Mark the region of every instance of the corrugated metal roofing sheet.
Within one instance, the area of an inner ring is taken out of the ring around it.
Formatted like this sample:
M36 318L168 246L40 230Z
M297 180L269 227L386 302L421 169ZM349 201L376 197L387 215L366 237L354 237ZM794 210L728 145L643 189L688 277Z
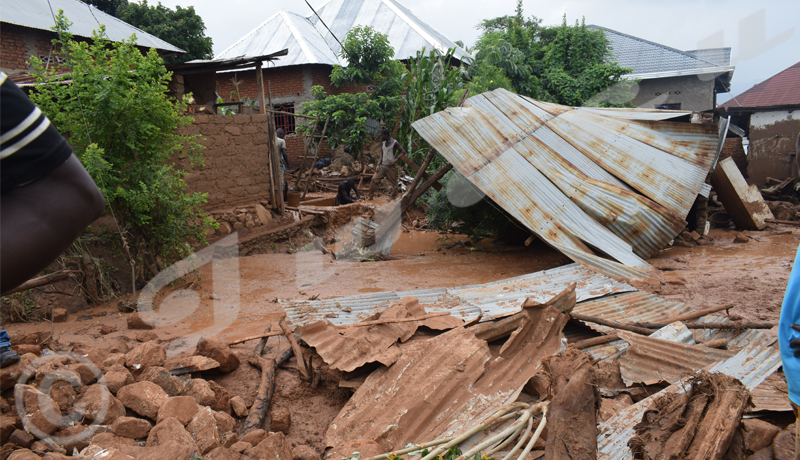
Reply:
M135 33L137 45L149 48L180 53L185 53L185 51L114 17L96 8L78 0L33 0L3 0L0 22L13 24L36 29L51 31L54 24L54 20L51 11L63 10L66 18L73 23L69 31L74 35L84 37L91 37L94 30L98 30L101 23L106 26L105 32L109 39L117 42L128 39Z
M445 51L450 48L456 48L455 57L459 59L471 59L471 55L418 18L406 8L392 0L330 0L316 11L339 40L344 40L348 32L355 26L370 26L389 37L389 42L394 49L396 59L405 59L416 56L416 52L424 49ZM289 55L273 63L275 67L305 64L347 65L347 60L339 58L340 45L314 13L306 17L281 10L215 57L215 59L245 56L261 55L288 48Z
M689 312L691 309L683 303L662 298L650 293L637 291L613 295L580 303L574 308L576 313L593 316L622 323L651 322L659 322ZM617 330L609 327L587 322L586 325L599 332L606 333L614 332Z
M339 43L331 35L331 31L339 40L343 40L350 29L356 26L371 26L379 32L387 35L390 43L395 49L395 59L405 59L416 56L417 51L424 49L431 50L435 49L444 52L450 48L455 48L456 59L472 58L470 54L417 17L409 10L395 0L330 0L317 10L320 17L330 28L330 32L319 22L319 18L312 14L308 18L328 43L333 52L338 54L340 49Z
M277 13L216 56L215 59L227 59L243 56L261 55L288 48L290 54L271 63L264 62L264 66L284 66L306 64L326 64L330 65L339 64L338 58L314 27L305 17L287 11L282 10Z
M609 41L615 61L622 67L633 68L633 74L641 74L656 73L668 71L689 71L730 65L730 48L720 48L704 50L683 51L606 28L593 25L588 26L589 29L602 30Z
M383 292L313 301L285 300L279 301L294 325L302 325L321 320L327 320L336 325L352 324L363 320L372 315L383 311L390 305L408 296L416 296L421 304L438 304L426 308L427 312L447 311L465 321L470 321L482 316L482 321L518 313L525 298L530 297L542 304L572 284L576 284L576 294L578 303L611 294L634 291L633 287L586 269L576 263L565 266L490 283L450 288L441 288L396 292Z
M633 455L627 445L628 441L635 435L634 426L640 422L651 401L650 397L622 410L612 418L601 424L598 429L598 458L613 460L632 459ZM780 366L780 356L778 352L768 347L764 347L756 343L743 349L733 357L710 367L707 371L723 373L738 379L750 390L757 386ZM679 394L684 391L684 380L679 383L674 384L658 393L659 396L665 392Z
M538 236L573 259L617 279L645 275L651 268L643 259L665 246L686 225L683 220L703 187L709 168L715 159L719 136L716 127L687 123L658 123L653 121L669 116L685 116L685 112L640 111L573 108L533 100L499 89L469 98L462 108L450 108L415 122L413 127L462 174ZM590 247L615 260L610 261L599 256Z
M702 369L708 366L732 357L734 352L705 347L701 345L691 345L624 332L618 332L619 337L630 344L626 351L619 359L620 370L623 381L628 386L638 383L653 384L661 382L676 383L685 375Z

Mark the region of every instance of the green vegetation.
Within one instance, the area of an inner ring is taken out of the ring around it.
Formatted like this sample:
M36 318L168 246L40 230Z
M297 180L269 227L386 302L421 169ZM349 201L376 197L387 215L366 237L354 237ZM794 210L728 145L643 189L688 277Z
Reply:
M68 31L70 24L60 10L55 29L60 35L53 43L60 48L71 71L70 76L58 77L56 69L48 68L36 57L31 58L32 72L41 84L35 87L30 96L60 131L67 134L75 152L107 199L107 203L128 235L128 240L137 251L139 265L150 273L139 273L144 280L158 273L160 268L191 253L190 242L205 243L205 229L212 225L212 220L200 207L206 200L206 194L189 193L185 191L184 172L173 168L172 157L178 155L188 157L193 165L202 164L201 149L196 136L176 135L176 129L191 122L192 118L184 116L185 102L168 99L166 93L171 74L167 72L161 59L152 48L145 56L137 48L133 39L111 44L105 37L103 28L95 32L91 43L74 41Z
M186 8L178 6L173 10L158 3L156 6L148 5L147 0L143 0L142 3L121 3L116 10L116 17L157 37L187 52L187 54L167 57L165 62L172 63L183 62L196 59L209 59L213 57L212 47L213 43L210 37L205 36L205 25L202 19L195 11L193 5Z
M522 1L518 1L515 15L484 20L478 27L484 31L476 45L476 60L467 70L471 92L476 93L502 87L517 93L545 101L574 106L588 105L605 106L626 104L628 100L605 97L608 93L620 97L633 82L621 81L621 76L631 71L610 61L611 54L608 41L602 31L587 28L583 22L569 26L565 15L560 26L541 26L541 20L533 16L525 19L522 8ZM613 87L619 87L617 91L607 91Z

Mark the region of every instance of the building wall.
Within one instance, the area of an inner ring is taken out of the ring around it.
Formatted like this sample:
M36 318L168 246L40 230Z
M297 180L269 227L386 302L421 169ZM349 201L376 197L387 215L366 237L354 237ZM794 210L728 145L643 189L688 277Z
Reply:
M51 54L51 40L57 37L57 33L28 28L6 23L3 23L0 29L0 69L10 75L22 73L26 73L29 69L26 61L32 56L37 56L44 60ZM56 55L51 58L57 59Z
M733 160L745 179L748 179L747 166L747 157L743 145L742 138L734 135L726 138L720 157L719 162L729 157L733 158Z
M634 106L645 108L654 108L663 104L681 104L680 110L703 111L715 108L714 95L714 79L701 76L684 76L676 77L642 80L639 84L639 91L633 101Z
M800 109L752 113L750 120L748 162L748 170L749 180L760 187L766 184L766 177L771 177L782 180L797 174L794 157L797 137L800 132Z
M348 84L338 88L333 86L330 81L331 66L319 64L302 65L281 67L267 67L262 69L265 95L271 94L272 106L283 105L293 105L295 113L302 113L303 102L314 100L310 89L316 85L322 86L328 95L366 91L366 85L359 86ZM226 101L235 101L247 98L258 100L259 94L255 70L217 73L217 93ZM288 133L285 138L287 145L287 154L290 168L298 167L303 159L305 147L301 136L295 133ZM324 141L320 150L320 157L327 156L330 149ZM296 117L296 125L303 124L307 121ZM238 98L231 92L235 90L238 83ZM307 168L311 166L310 158L306 163ZM322 129L321 125L318 130Z
M267 123L268 115L194 115L193 123L179 129L178 134L201 134L204 138L199 142L207 148L203 150L204 166L192 168L187 158L182 155L176 159L176 166L188 172L185 178L189 190L208 194L208 201L205 207L207 211L212 211L249 205L270 199L270 182L267 151L268 147Z

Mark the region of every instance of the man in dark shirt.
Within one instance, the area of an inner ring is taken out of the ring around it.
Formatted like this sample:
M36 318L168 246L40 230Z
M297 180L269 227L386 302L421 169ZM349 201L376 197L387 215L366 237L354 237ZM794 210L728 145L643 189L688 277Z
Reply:
M94 182L73 153L72 148L46 117L8 77L5 73L0 72L0 291L6 293L38 273L64 252L89 224L101 215L105 208L104 199ZM5 331L0 329L0 368L19 360L19 356L10 348L10 342Z
M352 177L347 179L339 183L337 196L336 201L338 205L350 204L360 199L360 195ZM351 191L355 192L355 197L351 196Z

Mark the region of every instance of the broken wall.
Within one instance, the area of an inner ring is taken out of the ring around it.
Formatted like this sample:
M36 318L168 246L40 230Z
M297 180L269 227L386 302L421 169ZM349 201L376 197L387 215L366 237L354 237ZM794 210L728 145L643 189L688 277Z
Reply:
M177 133L182 135L199 134L204 137L199 142L206 147L202 152L204 162L203 166L192 167L186 155L182 153L175 159L176 166L187 171L185 178L189 191L208 194L208 200L204 208L208 211L213 211L254 204L264 200L269 200L271 186L268 167L267 146L269 139L267 133L267 115L238 115L234 116L212 115L193 115L194 121L189 125L180 128Z
M632 102L637 107L652 109L661 104L681 104L680 110L697 111L709 110L715 108L714 93L714 78L705 80L695 76L675 77L642 80L638 83L639 91L636 97Z
M348 84L337 88L332 85L330 80L331 66L320 64L309 64L281 67L269 67L262 69L265 95L271 93L272 106L293 105L295 113L301 114L303 102L313 101L311 88L317 85L322 86L326 93L330 95L345 93L366 92L366 85L359 86ZM235 99L237 97L231 94L236 88L234 81L238 84L239 98L257 100L259 96L255 70L227 72L218 73L216 78L217 93L227 101ZM298 167L304 154L304 145L302 137L287 130L286 139L290 168ZM325 142L320 151L320 157L327 157L330 150ZM295 118L296 125L304 124L307 120ZM322 126L318 126L318 130L322 131ZM276 128L282 127L276 124Z
M747 170L750 182L760 187L766 185L766 177L771 177L782 180L796 175L796 167L793 168L796 142L800 127L800 110L780 110L776 111L758 112L752 114L750 119L748 163Z

